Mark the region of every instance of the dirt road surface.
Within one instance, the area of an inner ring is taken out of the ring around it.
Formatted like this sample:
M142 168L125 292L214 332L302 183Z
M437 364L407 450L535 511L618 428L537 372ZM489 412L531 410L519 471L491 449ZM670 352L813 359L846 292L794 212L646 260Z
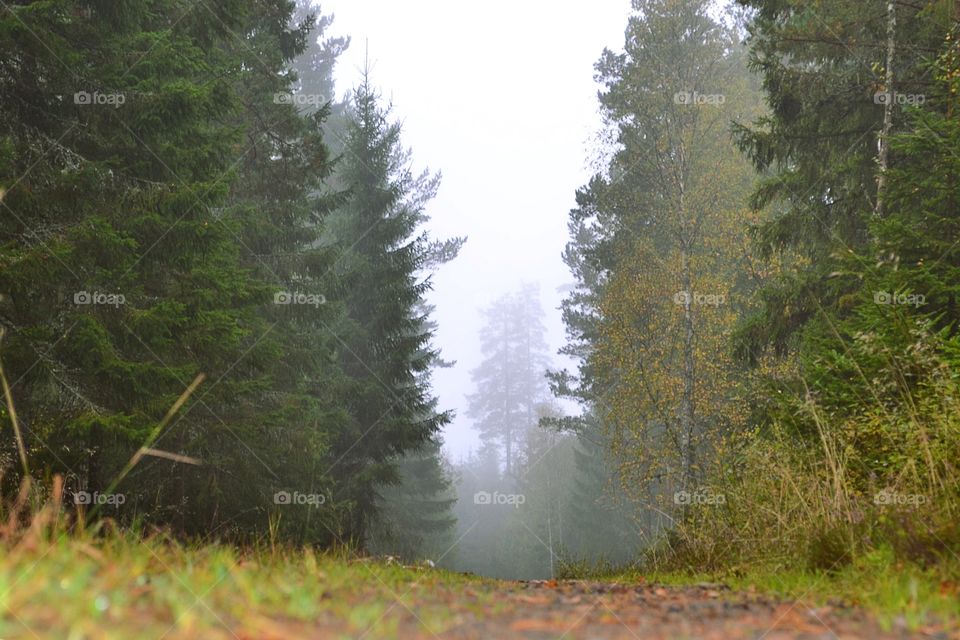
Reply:
M239 638L305 637L358 638L362 639L391 638L434 640L497 640L515 638L538 640L740 640L883 640L897 638L931 638L947 640L960 638L959 634L934 627L909 630L902 621L887 622L886 628L855 607L839 604L817 606L803 601L783 601L756 593L734 592L721 585L701 584L685 587L671 587L654 584L617 584L583 581L503 582L447 591L440 585L427 590L416 589L416 594L396 594L396 600L362 633L341 626L336 618L317 622L323 631L318 637L316 627L261 629L252 634L238 634ZM443 607L447 613L441 622L437 622L436 607Z

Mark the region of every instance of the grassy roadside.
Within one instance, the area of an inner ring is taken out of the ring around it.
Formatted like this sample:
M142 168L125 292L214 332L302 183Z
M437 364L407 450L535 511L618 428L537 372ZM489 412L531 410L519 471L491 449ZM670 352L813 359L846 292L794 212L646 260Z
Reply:
M646 581L675 586L704 582L725 584L735 591L771 595L811 606L840 605L860 607L873 616L885 630L907 629L913 632L950 631L952 637L960 637L960 561L928 568L914 564L896 562L890 552L874 551L838 571L828 573L793 570L775 566L750 568L744 571L711 573L683 572L643 573L631 571L610 577L611 581L635 582L641 577Z
M0 558L0 638L226 638L322 637L337 637L374 639L399 636L404 631L428 628L435 632L451 626L462 613L448 606L448 600L469 589L476 606L484 606L483 580L444 571L350 558L347 554L320 554L307 550L261 548L242 551L222 545L185 546L159 536L142 540L127 534L90 535L58 534L31 529L13 544L3 543ZM416 602L416 615L409 608Z

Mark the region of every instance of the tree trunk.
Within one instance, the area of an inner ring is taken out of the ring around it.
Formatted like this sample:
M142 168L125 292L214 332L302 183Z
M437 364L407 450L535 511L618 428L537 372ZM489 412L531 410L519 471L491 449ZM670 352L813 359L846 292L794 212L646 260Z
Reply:
M692 443L695 418L694 394L695 390L695 363L694 340L695 336L692 307L693 302L692 279L688 253L689 231L687 227L684 192L684 187L681 181L680 190L680 238L681 284L686 295L683 298L683 319L684 329L683 352L683 390L680 409L681 435L681 490L687 490L689 486L693 467L693 448Z
M879 172L877 186L877 198L874 212L876 216L882 216L884 212L884 199L886 187L889 158L889 138L892 127L893 110L896 97L894 90L894 71L893 67L896 44L895 36L896 30L896 13L894 0L888 0L887 9L888 20L887 25L886 65L885 74L885 90L886 100L884 104L884 115L882 129L879 140L879 147L878 160Z

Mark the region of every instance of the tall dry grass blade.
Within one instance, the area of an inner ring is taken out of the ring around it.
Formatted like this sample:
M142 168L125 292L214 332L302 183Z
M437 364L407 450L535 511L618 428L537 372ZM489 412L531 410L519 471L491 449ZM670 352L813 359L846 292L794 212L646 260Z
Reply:
M155 429L150 433L136 453L131 458L115 479L111 482L104 493L110 495L120 483L139 462L155 441L174 416L205 379L205 374L200 373L185 390L167 412ZM101 505L97 504L89 513L89 517L94 518Z
M32 483L31 478L28 476L22 480L17 498L11 507L8 516L8 520L4 532L5 537L12 537L19 529L19 518L21 513L28 502Z
M62 510L62 502L64 486L65 486L63 475L58 473L53 476L53 480L50 499L52 509L56 519L55 524L59 529Z
M140 450L141 456L151 456L170 460L175 462L197 466L203 465L202 461L196 458L156 449L144 447Z
M64 485L64 480L62 474L55 474L53 477L53 483L51 493L51 500L56 511L59 512L62 505L62 501Z
M0 358L0 379L8 412L10 416L14 431L19 455L25 478L30 475L25 445L20 428L14 404L10 387L2 365L2 358ZM6 332L4 329L0 327L0 345Z

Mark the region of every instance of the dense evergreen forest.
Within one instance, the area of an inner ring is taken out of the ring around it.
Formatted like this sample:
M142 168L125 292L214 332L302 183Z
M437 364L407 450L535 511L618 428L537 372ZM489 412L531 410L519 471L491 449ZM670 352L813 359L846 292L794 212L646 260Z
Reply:
M31 485L42 498L62 477L71 510L87 522L111 521L126 531L167 531L174 539L249 545L264 540L417 561L502 578L551 578L633 567L706 571L768 566L830 572L871 557L938 567L959 552L960 362L960 10L952 0L633 0L622 43L610 43L595 63L600 122L587 159L596 171L584 185L556 185L573 193L563 258L573 282L559 310L544 310L538 287L517 274L516 288L487 303L465 416L479 437L479 448L458 460L445 451L443 437L455 414L438 400L433 379L450 366L438 348L433 276L457 257L467 238L434 236L429 222L441 180L406 146L400 121L369 68L355 87L336 87L334 70L350 39L332 34L332 17L307 1L23 0L0 7L0 357L3 386L0 492L10 502ZM558 355L550 352L544 317L560 312L567 338Z
M69 490L123 525L168 527L178 535L250 540L270 531L284 539L326 546L365 543L384 508L381 490L398 482L407 455L438 465L440 428L449 420L429 390L431 370L438 362L426 296L432 271L455 256L463 239L433 239L424 228L426 204L437 190L438 176L417 172L390 109L369 80L356 87L345 102L333 101L333 67L348 40L324 36L329 22L306 5L282 1L216 3L196 11L183 2L17 3L2 11L2 134L3 215L0 219L3 359L27 456L18 461L17 441L4 438L5 492L15 491L24 475L63 474ZM180 397L183 406L159 427L158 422Z

